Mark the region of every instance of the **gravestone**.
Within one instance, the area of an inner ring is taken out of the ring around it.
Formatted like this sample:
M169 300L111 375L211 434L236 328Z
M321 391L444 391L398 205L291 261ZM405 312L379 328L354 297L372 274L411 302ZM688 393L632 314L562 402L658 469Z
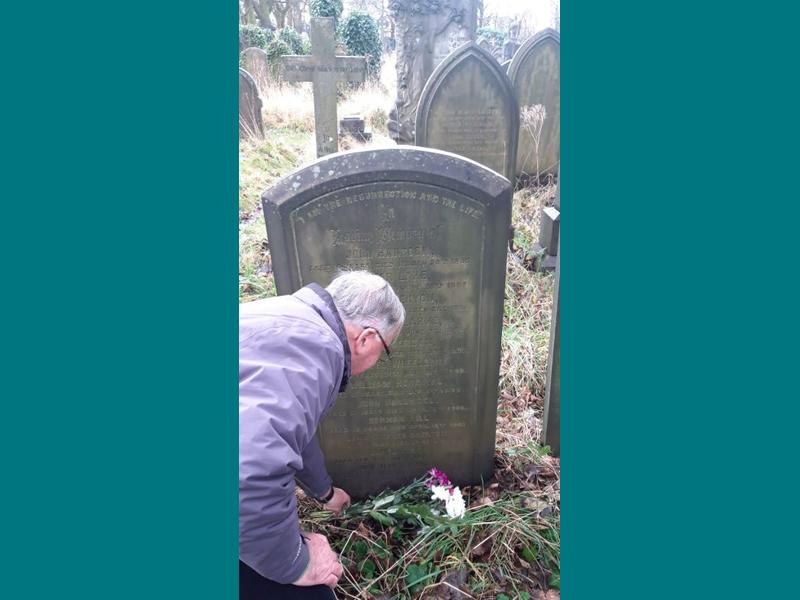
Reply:
M474 40L477 23L477 0L450 0L443 2L436 0L394 0L388 5L395 24L395 37L397 41L396 69L397 79L397 96L394 106L390 109L388 126L390 137L400 144L413 144L415 139L414 132L416 113L423 87L433 71L452 51L466 42Z
M334 19L329 17L312 17L311 22L310 35L312 52L310 56L285 55L281 57L281 76L284 81L294 82L313 81L313 88L317 158L338 151L337 112L337 82L364 82L367 66L365 57L347 56L335 56Z
M239 137L263 137L264 133L261 112L262 104L256 83L250 74L245 69L239 68Z
M341 268L370 270L388 279L407 309L406 325L393 346L391 359L352 379L345 394L340 395L320 429L320 440L333 481L356 498L409 482L434 466L442 469L459 485L484 482L492 475L502 322L507 233L509 226L512 188L508 180L474 162L446 152L413 147L352 151L329 156L289 175L264 192L262 198L278 294L288 294L311 282L326 286Z
M269 66L267 54L264 50L260 48L251 47L246 49L242 52L242 62L246 71L252 76L262 90L269 79Z
M560 36L554 29L545 29L527 40L516 52L508 69L508 75L512 83L521 110L528 106L541 105L545 107L546 115L541 131L539 146L539 173L556 175L560 158ZM526 129L524 118L520 124L519 149L517 163L517 173L537 174L536 148L531 133Z
M422 92L416 119L416 145L441 149L470 158L498 172L510 180L515 181L517 142L519 127L519 111L509 79L495 59L475 42L468 42L452 53L435 69Z
M559 167L555 200L554 202L555 206L543 208L541 216L538 242L534 244L532 250L539 257L536 262L536 270L542 271L549 270L553 270L557 268L557 254L559 245L560 229L560 167Z
M366 130L366 123L364 118L359 116L344 116L339 123L339 137L350 136L360 142L367 142L372 140L372 132Z
M503 51L503 61L511 60L516 52L520 46L520 44L517 40L513 39L507 39L504 43L502 47Z

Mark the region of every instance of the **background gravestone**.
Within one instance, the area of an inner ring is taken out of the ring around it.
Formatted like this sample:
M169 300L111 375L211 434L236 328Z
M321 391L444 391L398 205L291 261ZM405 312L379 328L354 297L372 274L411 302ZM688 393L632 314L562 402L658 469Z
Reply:
M422 92L416 119L416 145L441 149L470 158L498 172L510 180L515 181L517 142L519 127L519 109L508 77L494 58L473 41L457 49L435 69Z
M446 3L435 0L394 0L390 4L390 11L395 23L397 88L397 96L394 107L390 110L388 127L391 139L403 144L414 143L414 129L417 109L422 90L431 73L452 51L466 42L474 40L477 23L477 0L450 0Z
M250 74L245 69L239 68L239 137L264 137L263 125L261 112L262 104L256 83Z
M505 61L511 60L516 52L520 46L520 44L517 40L511 39L507 39L504 43L502 47L503 51L502 60Z
M246 49L242 53L242 62L246 71L251 75L258 85L260 89L264 89L269 79L269 66L267 54L264 50L260 48L251 47Z
M368 269L388 279L408 310L405 328L393 347L392 359L351 380L347 393L340 395L321 428L320 439L333 480L357 498L391 486L402 486L437 465L458 484L478 483L491 477L493 465L507 238L512 188L506 179L476 163L443 151L403 147L342 153L323 158L275 183L262 197L278 294L288 294L313 281L327 286L339 268Z
M560 153L560 36L554 29L545 29L527 40L516 52L508 69L508 74L514 88L520 108L537 104L545 105L546 117L542 128L539 149L539 162L541 172L556 175L558 169ZM536 174L536 158L533 140L521 122L517 168L517 173Z

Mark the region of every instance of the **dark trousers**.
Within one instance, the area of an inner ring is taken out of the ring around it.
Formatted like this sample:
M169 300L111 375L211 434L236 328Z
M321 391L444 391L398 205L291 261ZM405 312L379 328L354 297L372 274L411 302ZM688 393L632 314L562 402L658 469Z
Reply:
M277 583L263 577L244 563L239 560L239 600L335 600L335 595L329 587L322 585L304 587Z

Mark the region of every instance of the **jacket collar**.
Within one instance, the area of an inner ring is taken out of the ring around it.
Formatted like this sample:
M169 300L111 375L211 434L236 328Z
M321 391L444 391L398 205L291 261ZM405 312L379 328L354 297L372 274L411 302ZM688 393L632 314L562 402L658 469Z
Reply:
M344 325L332 299L328 292L316 283L310 283L293 294L297 298L309 305L319 314L341 341L344 352L344 367L339 392L344 392L351 374L351 355Z

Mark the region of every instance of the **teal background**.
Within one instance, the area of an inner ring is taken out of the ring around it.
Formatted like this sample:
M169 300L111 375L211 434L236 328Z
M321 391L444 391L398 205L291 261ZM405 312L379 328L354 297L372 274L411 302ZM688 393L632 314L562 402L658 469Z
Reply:
M797 167L796 16L775 4L687 3L572 3L562 5L563 314L562 567L565 598L791 597L797 533L795 474L797 340L796 179ZM236 588L235 380L236 263L236 8L140 2L136 4L19 5L4 10L3 203L0 242L3 292L1 441L3 557L0 596L7 598L232 598Z
M796 596L796 429L797 316L796 274L797 80L796 15L774 3L566 3L562 3L562 329L562 576L564 598L784 598Z
M4 180L2 230L4 351L1 430L3 555L0 598L232 598L236 596L237 538L236 434L237 208L237 13L233 2L215 6L141 2L22 6L4 10Z

